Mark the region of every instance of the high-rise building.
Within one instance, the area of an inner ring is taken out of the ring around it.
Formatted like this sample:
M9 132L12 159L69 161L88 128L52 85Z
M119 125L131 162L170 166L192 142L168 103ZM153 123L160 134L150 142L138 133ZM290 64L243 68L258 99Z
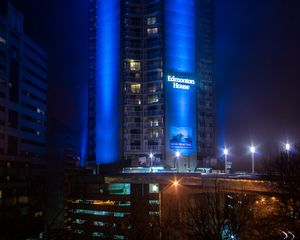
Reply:
M192 170L206 158L214 157L215 148L215 101L214 58L214 31L213 0L134 0L120 1L90 0L89 55L89 77L88 136L87 163L110 164L121 162L127 165L147 164L152 165L161 165L183 171Z
M0 230L2 239L22 239L36 237L43 231L43 209L37 203L45 182L46 127L47 75L47 53L23 33L23 16L7 1L1 1L0 4L0 219L1 225Z

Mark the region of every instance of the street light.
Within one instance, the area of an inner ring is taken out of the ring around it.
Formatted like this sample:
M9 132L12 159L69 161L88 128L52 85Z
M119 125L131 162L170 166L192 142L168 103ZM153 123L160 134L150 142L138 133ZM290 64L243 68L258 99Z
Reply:
M152 162L153 157L153 153L150 153L149 158L150 156L150 167L152 168L153 164L153 160ZM152 170L152 169L151 169L151 170Z
M159 220L161 224L162 222L162 218L163 202L163 191L165 190L169 190L170 192L170 187L174 187L175 188L175 192L177 195L177 187L181 185L180 184L181 179L177 180L176 176L173 181L171 179L170 184L169 183L166 187L159 189L158 195L159 193ZM178 201L179 205L180 207L180 201ZM161 236L161 232L160 230L160 234ZM181 154L177 155L180 156L180 155Z
M179 181L175 180L174 179L173 184L176 188L177 187L179 183Z
M285 149L287 153L290 151L290 144L288 143L285 144Z
M289 153L291 149L290 143L289 145L288 141L285 145L285 148L287 156L288 168L290 164L290 154Z
M225 175L227 172L227 161L228 149L225 147L223 151L225 158Z
M252 157L252 174L254 174L254 155L256 151L256 150L255 146L252 145L249 149L251 153Z

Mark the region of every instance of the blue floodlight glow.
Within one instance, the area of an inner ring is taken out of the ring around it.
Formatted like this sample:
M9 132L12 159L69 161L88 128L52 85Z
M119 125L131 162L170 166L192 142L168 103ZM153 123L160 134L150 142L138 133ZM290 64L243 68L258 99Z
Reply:
M110 164L118 162L120 158L120 76L120 0L98 0L97 11L97 27L98 25L96 36L97 41L96 46L97 51L96 58L97 61L96 66L96 164Z
M79 163L81 167L83 167L85 163L86 150L87 146L87 130L86 125L85 127L82 131L81 140L81 146L80 159L80 163Z
M164 10L165 30L164 34L165 44L164 48L165 66L164 73L166 104L166 146L167 158L171 159L178 149L182 155L188 155L193 158L196 158L197 145L196 111L196 89L197 83L195 71L196 53L195 40L196 36L195 31L195 0L165 0Z
M171 70L189 73L195 73L195 5L194 0L165 0L165 52L166 64L165 68Z

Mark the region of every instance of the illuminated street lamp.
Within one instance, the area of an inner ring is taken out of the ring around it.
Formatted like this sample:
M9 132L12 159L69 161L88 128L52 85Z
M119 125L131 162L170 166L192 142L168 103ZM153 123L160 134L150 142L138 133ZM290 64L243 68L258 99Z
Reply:
M290 144L288 143L285 144L285 149L287 153L290 151Z
M176 188L177 187L179 183L179 181L175 180L174 179L173 184Z
M225 158L225 175L227 172L227 163L228 149L225 147L223 151Z
M290 154L289 154L291 149L291 145L287 142L285 145L285 149L287 156L288 165L289 167L290 159Z
M153 157L153 153L150 153L149 158L150 156L150 167L154 166L153 165L153 160L152 162Z
M252 159L252 174L254 174L254 155L256 151L256 150L255 146L252 145L249 149L251 153Z

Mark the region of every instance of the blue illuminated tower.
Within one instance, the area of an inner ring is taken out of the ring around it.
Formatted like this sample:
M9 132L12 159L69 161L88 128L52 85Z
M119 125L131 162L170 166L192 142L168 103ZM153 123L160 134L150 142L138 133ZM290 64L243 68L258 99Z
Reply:
M109 1L103 0L90 0L89 81L89 121L87 163L112 164L120 163L131 166L152 164L178 168L182 171L191 170L200 164L203 159L214 156L215 132L215 99L213 68L214 59L213 44L213 0L130 0L126 1L116 0ZM180 158L175 166L176 152L180 152Z

